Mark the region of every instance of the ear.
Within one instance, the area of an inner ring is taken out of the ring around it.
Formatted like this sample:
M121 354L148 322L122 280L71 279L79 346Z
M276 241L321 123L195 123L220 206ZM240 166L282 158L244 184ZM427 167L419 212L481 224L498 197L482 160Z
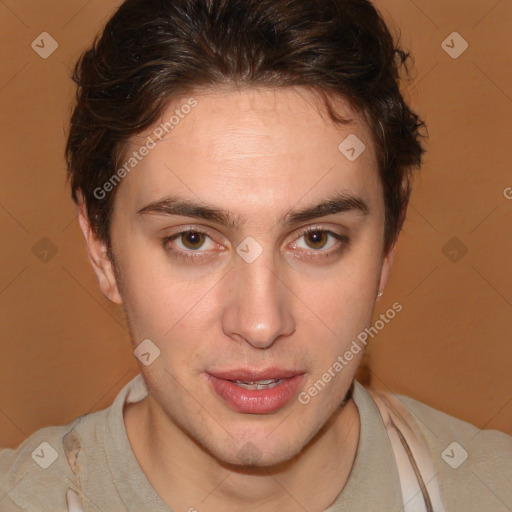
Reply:
M118 304L122 304L122 299L119 291L113 266L108 256L106 243L99 240L93 231L90 224L85 203L82 194L78 194L77 212L79 225L86 242L88 256L95 274L101 291L111 302Z
M381 270L379 286L379 295L376 301L378 302L383 294L387 284L391 271L397 246L398 240L398 236L397 239L384 258Z
M377 298L377 302L379 301L386 287L391 271L396 251L399 238L406 216L410 195L410 189L407 189L405 194L404 205L398 219L397 226L398 233L394 242L386 254L382 265L379 286L379 294Z

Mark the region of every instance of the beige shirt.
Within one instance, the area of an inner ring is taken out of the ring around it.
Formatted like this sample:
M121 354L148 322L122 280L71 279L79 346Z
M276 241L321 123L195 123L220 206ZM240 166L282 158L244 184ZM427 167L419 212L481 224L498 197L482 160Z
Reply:
M7 449L0 450L0 512L68 512L66 494L70 488L82 497L84 512L173 512L152 487L137 462L128 440L123 419L124 404L144 399L148 392L140 373L122 389L111 406L104 410L82 416L65 426L43 428L34 433L15 450ZM397 395L415 418L429 445L446 512L512 512L512 437L497 431L479 429L410 398ZM399 479L391 446L378 410L365 388L356 382L353 397L359 411L361 422L360 440L354 465L346 485L333 504L324 512L400 512L403 507ZM201 512L199 504L190 503L190 509Z

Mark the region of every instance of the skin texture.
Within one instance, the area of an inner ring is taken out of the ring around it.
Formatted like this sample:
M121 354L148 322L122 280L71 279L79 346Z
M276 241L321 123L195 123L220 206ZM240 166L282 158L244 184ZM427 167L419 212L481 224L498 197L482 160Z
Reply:
M362 356L362 351L305 406L295 399L273 414L242 414L231 409L210 387L205 372L238 368L262 369L272 367L300 369L307 375L300 391L307 390L349 347L355 337L370 324L378 293L386 286L396 246L383 259L384 201L373 144L366 126L341 98L336 101L337 110L354 117L354 125L333 125L312 92L302 88L268 89L239 89L194 93L198 105L156 146L118 186L111 227L115 272L104 247L91 231L82 202L79 206L79 219L99 286L108 299L124 307L134 347L148 337L162 352L152 365L139 367L150 390L149 398L125 408L125 425L135 455L155 490L176 512L195 507L202 512L225 510L249 511L298 510L320 511L331 505L346 483L356 454L360 428L359 415L353 399L339 409ZM231 211L240 220L237 228L189 217L136 213L143 207L170 194ZM337 191L360 197L368 204L368 216L353 210L289 226L282 223L287 212L329 199ZM352 163L337 148L350 133L364 142L367 149ZM235 250L250 235L264 250L253 263L246 263ZM333 231L350 239L346 245L327 234L319 239L300 233L306 227ZM208 234L199 241L182 236L164 244L162 239L190 228ZM134 139L130 151L142 145L150 130ZM203 253L203 258L188 261L176 254ZM179 103L173 103L161 119L169 119Z

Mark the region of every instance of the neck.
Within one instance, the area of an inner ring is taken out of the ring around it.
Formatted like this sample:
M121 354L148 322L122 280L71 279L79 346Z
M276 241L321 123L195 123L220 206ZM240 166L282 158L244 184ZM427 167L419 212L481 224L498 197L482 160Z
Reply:
M352 399L334 413L322 428L295 457L279 465L266 467L243 467L226 464L211 455L169 420L150 396L140 402L125 406L124 417L128 438L140 466L154 489L167 504L175 510L210 512L221 510L236 510L242 512L269 512L277 510L321 512L331 505L345 486L354 462L359 440L360 420L357 407Z

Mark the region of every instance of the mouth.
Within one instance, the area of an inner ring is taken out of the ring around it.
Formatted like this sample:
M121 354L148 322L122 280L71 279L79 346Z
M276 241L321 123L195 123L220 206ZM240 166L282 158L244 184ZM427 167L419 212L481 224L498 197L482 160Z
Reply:
M306 374L300 371L272 369L258 372L247 370L241 370L210 373L206 374L212 390L229 408L239 413L254 414L269 414L274 413L283 408L297 395L301 386L305 380Z
M254 390L271 389L275 387L285 379L269 379L267 380L256 381L246 382L237 380L232 382L238 386L250 390Z

